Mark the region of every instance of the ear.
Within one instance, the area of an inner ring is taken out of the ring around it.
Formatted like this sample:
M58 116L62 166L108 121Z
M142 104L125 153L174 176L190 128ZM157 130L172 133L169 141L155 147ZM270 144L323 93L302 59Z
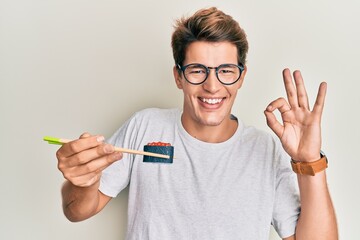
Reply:
M177 69L176 64L173 68L173 72L174 78L176 84L179 89L183 89L182 83L183 85L182 76L180 72L179 74L178 67Z
M238 88L239 90L242 86L245 76L247 72L247 67L248 66L244 65L244 69L241 74L240 78L238 82L239 82L238 84Z

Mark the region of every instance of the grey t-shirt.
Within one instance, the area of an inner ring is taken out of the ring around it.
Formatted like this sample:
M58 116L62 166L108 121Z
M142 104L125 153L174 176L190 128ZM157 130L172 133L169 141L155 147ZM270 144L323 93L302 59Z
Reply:
M208 143L198 140L187 133L181 123L181 109L157 109L153 108L140 111L130 118L108 141L112 144L121 147L142 150L147 143L160 141L171 143L174 147L175 158L173 164L155 163L145 163L141 155L124 154L123 159L109 166L103 173L99 190L109 196L114 197L130 183L129 190L127 240L157 239L185 239L214 239L227 240L238 239L251 240L268 239L271 223L282 238L294 235L300 209L298 188L296 178L290 167L290 159L276 139L271 135L251 127L247 127L238 119L238 129L231 138L221 143Z

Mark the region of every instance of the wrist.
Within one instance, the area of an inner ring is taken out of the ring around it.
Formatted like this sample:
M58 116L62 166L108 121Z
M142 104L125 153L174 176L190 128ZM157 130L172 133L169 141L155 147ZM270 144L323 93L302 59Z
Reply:
M293 161L298 162L314 162L319 160L324 155L322 151L320 149L320 155L318 150L316 153L301 155L303 156L298 156L298 158L292 158Z
M308 175L315 176L315 174L324 170L328 167L328 162L327 158L323 152L320 152L320 160L319 158L315 161L297 161L292 159L291 161L291 165L294 172L301 175Z

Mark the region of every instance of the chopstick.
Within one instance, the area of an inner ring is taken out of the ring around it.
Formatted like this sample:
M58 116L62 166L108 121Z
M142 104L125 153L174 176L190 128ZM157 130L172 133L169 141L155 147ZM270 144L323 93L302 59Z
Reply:
M115 151L119 151L119 152L135 154L150 156L155 157L168 159L171 157L168 155L160 154L156 153L141 151L130 149L122 148L118 147L114 147ZM48 136L46 136L42 139L50 144L62 145L69 142L73 141L73 140L61 138L57 138Z

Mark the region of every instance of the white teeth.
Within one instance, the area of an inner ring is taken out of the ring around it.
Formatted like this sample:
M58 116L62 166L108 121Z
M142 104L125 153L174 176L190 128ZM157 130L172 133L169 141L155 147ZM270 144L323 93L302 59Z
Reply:
M220 98L214 99L210 99L202 98L202 100L204 103L213 104L217 104L221 102L223 100Z

